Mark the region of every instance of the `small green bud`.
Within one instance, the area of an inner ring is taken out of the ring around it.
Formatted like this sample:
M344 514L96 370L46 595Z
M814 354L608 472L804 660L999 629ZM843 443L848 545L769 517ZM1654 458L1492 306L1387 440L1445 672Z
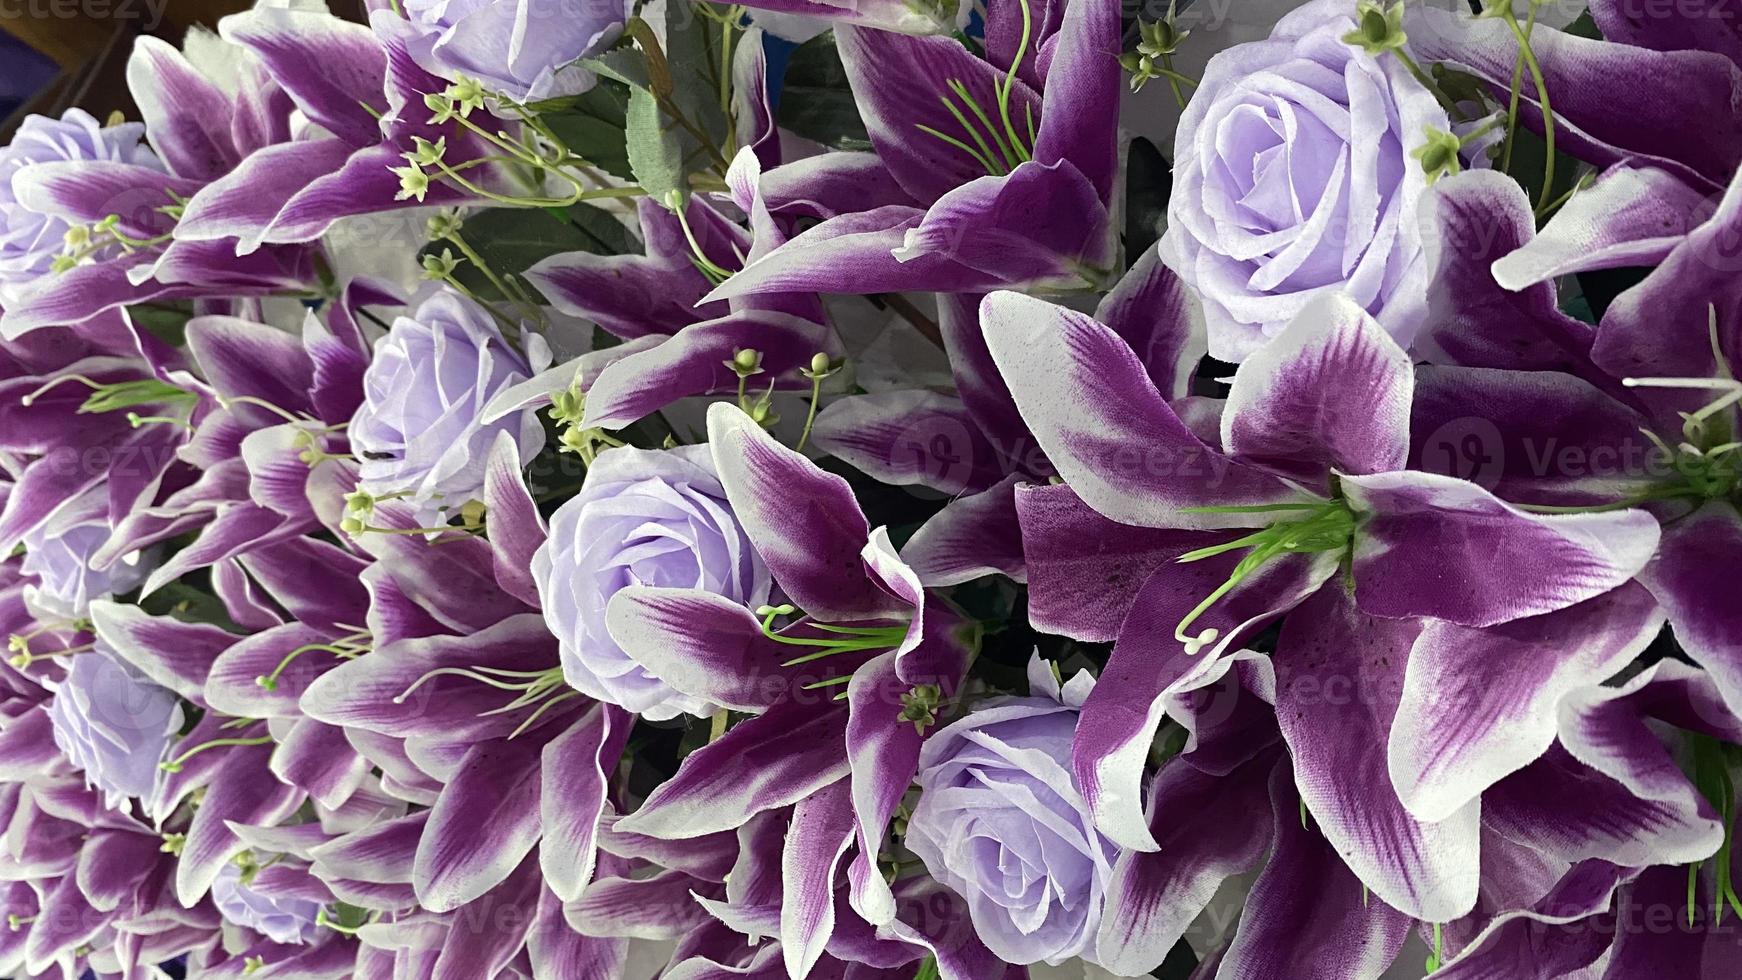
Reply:
M1379 0L1362 0L1357 9L1358 25L1356 30L1344 35L1343 41L1361 49L1376 57L1388 51L1402 49L1407 42L1407 36L1403 29L1404 8L1401 1L1385 7Z
M1140 53L1154 57L1176 53L1180 45L1191 32L1178 30L1171 20L1165 19L1140 24L1140 37L1138 48Z
M414 164L409 166L391 169L400 179L400 189L396 196L396 200L414 199L422 203L429 187L429 177L421 168Z
M808 379L817 380L827 378L838 372L844 362L838 362L832 359L825 353L820 352L815 354L806 368L801 369L801 374Z
M29 643L23 636L16 634L11 634L8 639L7 646L9 651L17 653L26 654L29 652Z
M442 281L452 278L459 265L459 261L449 249L444 249L439 255L433 254L426 254L422 260L422 265L425 271L424 278L437 281Z
M762 373L762 353L754 349L745 348L735 350L733 357L723 363L740 378L747 378Z
M463 76L444 91L458 109L458 115L463 118L468 117L472 111L482 108L487 94L482 85L477 79Z
M91 229L85 226L69 226L62 237L68 247L74 249L82 248L89 244L91 237Z
M428 219L427 226L427 235L432 240L442 240L459 233L464 222L456 209L444 209Z
M922 684L915 686L902 695L902 710L899 716L901 720L914 724L916 733L923 734L926 728L935 725L937 721L937 714L942 698L941 688L934 684Z
M747 414L757 423L765 429L774 427L780 421L781 417L768 399L764 398L751 405Z
M1463 141L1455 134L1429 126L1425 128L1426 140L1421 146L1411 152L1411 156L1420 161L1430 187L1442 176L1458 173L1461 169L1460 156Z
M433 142L414 136L413 141L413 152L403 155L408 161L421 167L430 167L438 165L443 159L445 155L445 137L439 137Z
M766 618L770 616L785 616L793 614L797 609L793 605L785 604L774 606L764 604L758 607L753 613L760 618Z
M252 975L262 969L265 965L263 956L249 956L244 958L244 966L242 972L244 976Z
M552 404L549 414L555 421L577 424L584 415L585 394L568 388L553 395Z
M429 122L440 125L452 119L455 113L455 107L452 100L444 93L427 93L424 99L424 105L433 112Z
M340 531L352 537L358 537L366 531L366 525L362 519L354 516L347 516L340 521Z
M276 679L267 675L260 675L255 678L254 683L259 687L268 691L277 691L278 683Z
M71 255L58 255L51 261L51 272L57 274L63 273L73 268L77 265L77 261Z

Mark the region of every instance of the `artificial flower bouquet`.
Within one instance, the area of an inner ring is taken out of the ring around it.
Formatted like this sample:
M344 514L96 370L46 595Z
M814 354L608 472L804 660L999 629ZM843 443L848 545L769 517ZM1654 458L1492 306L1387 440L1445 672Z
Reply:
M140 39L126 71L140 120L30 117L0 153L0 731L0 974L23 977L1013 980L1019 978L1706 980L1736 976L1742 918L1733 845L1742 739L1742 16L1720 0L1428 0L1122 4L1109 0L375 0L344 18L301 0L266 0L179 45Z

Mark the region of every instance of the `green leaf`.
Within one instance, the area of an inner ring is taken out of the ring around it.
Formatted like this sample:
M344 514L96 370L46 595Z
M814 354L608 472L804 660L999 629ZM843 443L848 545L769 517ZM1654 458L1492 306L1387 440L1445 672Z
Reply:
M192 310L159 305L144 304L127 307L127 313L134 323L172 347L182 347L185 342L185 326L192 316Z
M537 262L552 255L579 251L601 255L632 254L641 251L638 243L612 214L592 205L579 202L564 209L499 208L476 211L467 217L460 233L499 276L517 276ZM460 262L455 278L483 299L497 301L504 298L470 262ZM452 246L440 241L425 246L426 252Z
M581 59L580 65L603 76L636 88L651 89L647 59L643 52L633 47L619 47L595 58Z
M688 188L685 173L683 144L661 112L653 94L641 89L630 89L626 130L627 152L630 167L638 184L656 200L664 201L674 192L681 198L687 198Z
M689 4L667 2L666 7L665 54L673 85L671 103L719 148L727 145L728 121L720 100L720 72L730 72L730 64L721 64L721 25L696 13Z
M540 120L574 153L614 176L624 179L633 179L625 144L626 116L630 87L617 80L604 79L583 95L562 101L561 107L541 108Z
M777 112L778 125L794 133L834 149L861 151L871 149L871 144L852 92L832 34L825 33L801 45L792 52L782 84Z

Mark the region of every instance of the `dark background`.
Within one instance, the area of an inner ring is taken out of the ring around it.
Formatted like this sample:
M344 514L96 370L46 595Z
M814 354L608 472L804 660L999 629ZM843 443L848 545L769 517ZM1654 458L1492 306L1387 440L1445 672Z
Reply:
M252 0L117 0L0 0L0 145L4 145L27 113L59 116L67 107L82 107L101 120L117 109L131 119L138 119L125 82L125 66L135 38L149 33L178 46L191 25L214 27L223 16L252 7ZM329 7L345 18L363 21L363 0L329 0Z

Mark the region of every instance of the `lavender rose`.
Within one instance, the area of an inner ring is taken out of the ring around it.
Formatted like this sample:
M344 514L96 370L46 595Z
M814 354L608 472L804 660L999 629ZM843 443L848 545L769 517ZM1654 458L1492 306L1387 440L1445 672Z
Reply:
M137 587L146 577L150 565L137 559L119 562L107 569L92 569L90 559L107 541L111 532L107 514L107 489L100 486L71 502L49 520L25 535L23 541L26 552L19 569L37 581L26 589L27 602L37 614L70 619L83 618L93 600L109 598Z
M768 601L771 575L730 509L706 446L657 451L621 447L607 451L590 467L580 494L563 504L552 516L549 537L533 557L533 570L547 624L560 641L564 679L581 692L658 721L687 713L701 717L713 713L714 706L676 691L629 657L606 631L606 608L612 596L628 585L704 589L754 608Z
M1099 833L1071 774L1071 747L1080 707L1094 685L1091 676L1082 673L1061 688L1049 665L1036 657L1029 666L1030 696L993 700L932 736L921 753L919 777L920 797L908 825L906 843L936 878L967 899L976 933L1002 960L1023 965L1044 961L1053 966L1091 953L1117 848Z
M184 719L180 703L174 693L153 684L131 667L114 658L99 640L95 650L75 655L48 708L54 742L68 760L83 771L88 784L101 791L110 809L123 809L129 797L149 797L160 775L159 765Z
M552 358L549 349L535 333L524 336L526 355L510 347L488 312L459 293L444 289L428 294L410 317L399 317L377 347L364 379L365 404L357 411L348 430L353 451L361 462L359 488L373 496L402 495L415 506L426 524L440 524L480 492L488 454L499 432L515 434L522 462L529 461L544 443L544 432L534 410L521 411L487 424L482 420L485 407L496 394L548 367Z
M250 929L280 944L303 944L313 941L321 930L316 920L324 905L312 899L291 895L269 895L244 882L242 869L232 861L222 867L212 886L213 903L224 918L232 923Z
M112 161L163 170L155 154L141 142L144 126L133 122L104 128L84 110L69 109L59 120L34 114L24 119L9 145L0 149L0 309L15 302L33 283L51 273L56 258L66 252L68 224L60 218L31 210L18 200L13 189L13 179L23 168L40 163L70 161Z
M1212 58L1176 132L1173 188L1161 254L1168 265L1203 296L1210 354L1226 361L1240 362L1277 333L1318 295L1336 291L1355 297L1401 344L1409 345L1425 313L1427 270L1415 212L1426 174L1409 153L1426 142L1428 129L1450 131L1447 114L1394 53L1375 58L1343 40L1356 26L1353 0L1317 0L1282 19L1269 40L1235 46Z
M582 93L593 87L596 75L574 63L605 50L619 35L633 5L627 0L404 0L405 17L419 34L408 49L413 59L428 72L454 81L464 77L478 80L486 91L500 94L519 102L533 102Z

